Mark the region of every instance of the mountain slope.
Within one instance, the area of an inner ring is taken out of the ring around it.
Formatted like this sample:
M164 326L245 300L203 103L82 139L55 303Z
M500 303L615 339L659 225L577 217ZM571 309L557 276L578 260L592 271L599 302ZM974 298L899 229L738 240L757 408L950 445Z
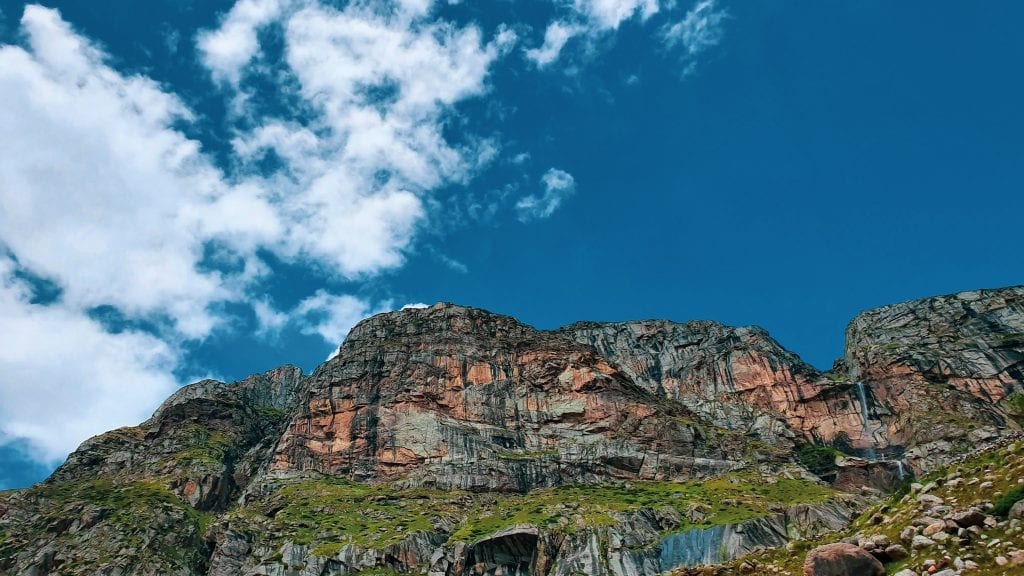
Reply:
M841 494L806 470L805 465L843 489L893 486L905 469L924 474L979 441L1016 430L1024 355L1024 288L1016 287L919 300L866 312L849 324L846 356L828 373L817 372L756 327L734 328L710 322L577 323L555 331L539 331L505 316L449 304L378 315L354 327L337 355L308 376L287 366L231 384L203 381L178 390L147 422L89 439L45 483L31 489L0 494L0 571L6 574L340 574L375 571L445 574L654 574L682 565L730 560L754 549L842 528L865 504L862 496ZM871 458L832 461L835 449Z

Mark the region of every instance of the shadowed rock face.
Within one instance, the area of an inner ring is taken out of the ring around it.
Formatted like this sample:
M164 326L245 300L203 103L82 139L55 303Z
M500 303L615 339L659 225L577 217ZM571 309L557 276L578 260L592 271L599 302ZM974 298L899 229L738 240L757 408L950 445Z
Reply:
M563 328L561 332L579 342L591 345L611 360L634 381L654 393L677 400L719 426L757 435L776 442L805 433L803 420L815 416L833 415L839 418L856 415L844 406L815 406L814 401L828 391L829 382L815 369L782 347L762 329L755 327L734 328L707 321L680 323L654 320L618 323L578 323ZM848 418L860 428L860 419Z
M431 308L379 315L354 328L338 354L313 374L309 400L294 415L276 451L273 470L310 470L362 480L404 480L409 483L476 490L519 490L612 478L645 479L682 478L715 474L739 466L746 447L739 435L707 434L695 415L676 402L666 402L637 384L593 349L558 333L540 332L507 317L453 305L438 305Z
M560 330L578 342L592 345L632 380L656 394L675 399L720 427L753 433L770 442L783 446L792 438L841 443L865 451L902 452L904 447L943 438L962 438L979 426L1013 427L1000 403L1010 392L1021 389L1024 374L1024 287L1012 287L917 300L865 312L852 321L848 329L846 354L829 373L820 372L781 346L757 326L734 328L707 321L682 323L647 321L617 323L576 323Z
M869 384L878 410L873 416L877 436L895 444L909 445L944 438L958 438L974 428L1012 426L1000 402L1013 392L1020 392L1024 373L1024 286L996 290L984 290L912 301L865 312L852 321L847 330L847 348L844 362L852 377Z

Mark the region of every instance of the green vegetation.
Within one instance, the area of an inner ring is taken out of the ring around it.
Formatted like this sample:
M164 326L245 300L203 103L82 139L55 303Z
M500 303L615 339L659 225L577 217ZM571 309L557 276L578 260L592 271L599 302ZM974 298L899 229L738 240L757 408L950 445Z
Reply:
M771 483L748 475L732 475L702 482L640 482L617 485L580 485L536 490L526 494L473 493L424 489L398 489L385 485L369 485L333 478L299 481L285 486L269 497L231 513L231 528L252 534L258 541L273 533L275 540L261 542L275 548L286 540L312 547L313 553L325 557L334 556L347 544L379 548L397 544L416 532L433 530L438 521L457 527L450 540L472 542L507 528L524 524L570 533L586 527L616 525L616 514L643 509L676 508L685 519L695 507L705 516L698 524L685 523L677 529L734 523L771 514L781 506L824 501L834 495L830 489L808 481L783 479Z
M993 502L992 514L1003 518L1007 517L1009 511L1013 505L1024 498L1024 486L1019 486L1010 490L1005 494L1001 496Z
M283 419L288 415L287 411L271 407L258 407L254 409L258 415L265 419L279 421Z
M998 334L997 339L996 346L1006 348L1024 348L1024 333L1007 333L1005 334Z
M192 425L185 430L188 446L174 456L178 461L215 466L219 466L223 463L225 456L231 449L234 443L232 438L223 433L209 430L199 425Z
M683 513L697 505L707 511L707 518L697 526L735 523L769 514L773 506L823 501L832 494L831 490L806 481L785 479L772 483L755 482L741 476L730 476L702 482L638 482L618 486L596 485L580 485L538 490L525 495L508 495L477 503L452 537L452 540L471 542L503 529L522 524L544 527L558 526L562 531L571 532L579 528L616 524L614 514L635 510L673 507ZM694 527L686 524L679 529Z
M993 449L963 462L932 471L917 481L925 485L936 483L928 493L942 498L956 510L993 501L992 514L1004 518L1013 503L1024 498L1024 488L1017 480L1024 476L1024 444L1016 443L1004 448ZM844 536L859 535L885 535L893 542L900 542L899 533L921 515L916 497L906 491L897 491L884 501L869 508L846 529L816 538L795 541L781 549L757 552L745 558L701 572L709 576L737 576L745 573L739 566L744 561L757 561L759 573L800 574L806 553L815 547L840 541ZM945 555L970 557L980 565L979 570L970 573L980 576L1007 576L1019 574L1019 567L998 565L995 559L1000 553L1000 548L987 546L987 542L1017 540L1019 533L1014 533L1008 523L983 527L984 538L965 545L952 538L945 545ZM920 563L931 554L918 554L907 559L886 564L887 573L893 574L904 568L920 569ZM992 486L980 487L984 482L991 482Z
M798 447L796 451L796 456L801 465L813 473L819 476L824 476L836 473L837 466L835 461L839 451L832 447L809 444L803 444Z
M462 493L423 489L399 491L384 485L362 484L334 478L308 480L286 486L262 503L240 511L234 520L244 525L269 516L269 526L276 532L288 535L289 539L299 544L315 544L313 552L323 556L333 556L347 543L380 547L402 542L411 532L431 530L435 516L447 516L454 522L458 508L456 500Z
M1017 392L1013 392L1006 397L1006 402L1009 407L1011 412L1018 415L1024 415L1024 394Z

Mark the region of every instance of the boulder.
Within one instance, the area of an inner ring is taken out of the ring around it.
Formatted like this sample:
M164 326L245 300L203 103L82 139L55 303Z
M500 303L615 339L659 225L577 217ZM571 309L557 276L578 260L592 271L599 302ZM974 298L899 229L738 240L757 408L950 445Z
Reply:
M1024 500L1020 500L1013 505L1010 509L1008 515L1009 519L1020 519L1024 518Z
M857 546L842 542L821 546L810 551L805 560L803 570L803 576L885 576L884 566L871 554Z
M952 520L959 526L965 528L972 526L979 526L983 525L985 518L985 514L980 510L976 508L970 508L970 509L953 514L950 518Z
M910 555L904 546L897 544L892 544L884 549L884 553L889 562L896 562L906 558Z
M935 545L935 541L922 535L918 535L913 537L911 544L911 548L915 550L919 550L923 549L928 548Z

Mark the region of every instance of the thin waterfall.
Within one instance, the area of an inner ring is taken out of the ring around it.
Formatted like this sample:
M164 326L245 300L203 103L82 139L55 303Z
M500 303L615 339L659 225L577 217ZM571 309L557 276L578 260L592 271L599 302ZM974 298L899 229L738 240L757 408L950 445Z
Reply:
M903 480L905 476L904 466L902 460L896 460L898 472L898 476L899 480Z
M877 460L877 455L874 448L874 440L869 428L869 414L865 387L863 382L858 381L856 384L857 392L859 397L863 428L863 436L868 440L869 444L865 451L865 455L868 460Z

